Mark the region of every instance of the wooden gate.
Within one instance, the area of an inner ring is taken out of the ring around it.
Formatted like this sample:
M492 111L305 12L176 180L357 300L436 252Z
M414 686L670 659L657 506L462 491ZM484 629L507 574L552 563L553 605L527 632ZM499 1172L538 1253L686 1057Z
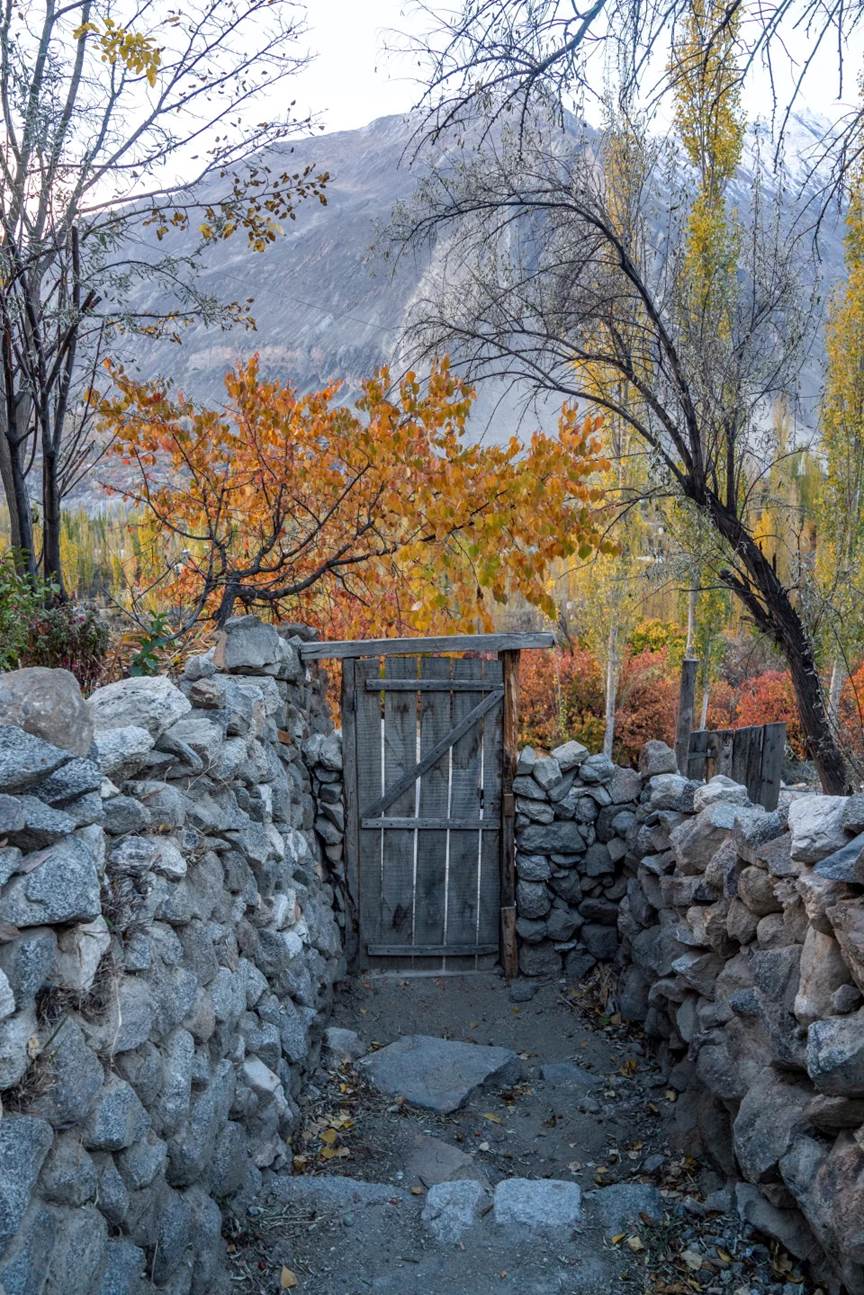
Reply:
M516 634L304 645L303 656L342 658L342 713L346 814L346 876L356 915L355 966L425 970L463 970L493 963L500 955L509 975L515 972L515 885L512 784L517 754L518 661L520 648L552 646L551 634Z

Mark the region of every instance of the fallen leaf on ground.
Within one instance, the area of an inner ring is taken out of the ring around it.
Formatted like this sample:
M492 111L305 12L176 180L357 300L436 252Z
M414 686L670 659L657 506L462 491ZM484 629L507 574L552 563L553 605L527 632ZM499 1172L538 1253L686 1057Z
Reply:
M298 1280L295 1273L287 1267L283 1266L281 1270L280 1279L280 1289L284 1290L295 1289L298 1285Z
M487 1112L482 1114L482 1118L488 1121L498 1124L503 1124L503 1120L502 1117L492 1112Z

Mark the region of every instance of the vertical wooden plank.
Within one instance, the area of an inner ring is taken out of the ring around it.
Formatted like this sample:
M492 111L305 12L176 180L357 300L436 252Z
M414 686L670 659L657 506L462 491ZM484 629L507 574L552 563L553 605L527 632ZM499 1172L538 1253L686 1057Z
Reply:
M416 832L412 830L387 830L384 834L382 909L382 944L412 944L415 912L414 889ZM401 692L385 692L384 711L384 787L389 786L417 762L417 693ZM385 678L417 678L418 657L388 657L385 662ZM416 784L412 784L387 810L389 817L416 817ZM396 969L398 961L389 960Z
M476 945L478 903L479 831L475 830L451 830L449 836L449 859L447 889L447 943L468 946ZM451 784L451 818L478 820L482 806L481 755L482 747L482 728L479 724L472 727L452 748ZM457 723L486 695L481 692L453 692L451 708L453 724ZM483 682L484 662L478 658L460 658L453 662L454 678Z
M719 748L715 772L731 777L734 734L733 730L718 730Z
M478 944L500 944L501 870L500 863L502 752L504 718L502 703L485 718L483 737L483 819L495 830L483 830L481 834L480 855L478 933ZM497 684L499 674L503 683L503 672L500 660L485 662L485 677Z
M706 729L692 732L689 740L688 759L686 775L690 780L707 781L707 756L709 733Z
M350 968L357 961L359 934L359 818L357 796L357 761L356 738L356 663L352 658L342 661L341 716L343 747L343 792L345 813L344 860L348 908L346 916L346 958Z
M764 726L753 726L751 732L747 756L747 764L745 774L745 782L750 800L758 804L761 791L762 748L764 735Z
M515 926L515 848L513 784L518 756L518 692L520 655L518 651L501 652L504 686L501 762L501 796L502 814L501 837L501 955L505 974L509 979L518 974L518 955Z
M415 944L420 945L443 945L445 941L445 899L447 872L448 831L424 830L418 833L415 909ZM422 693L420 699L420 759L444 737L451 728L451 694L447 691ZM446 819L449 815L450 751L421 778L419 802L419 817ZM449 680L452 662L449 658L427 657L421 659L421 679ZM424 965L418 960L414 965Z
M680 773L686 775L689 738L693 729L698 665L698 659L686 658L682 661L681 670L675 746L677 766Z
M365 807L374 803L383 793L382 742L382 693L366 691L366 682L379 676L380 662L375 658L357 663L355 675L355 730L357 809L358 819L362 821ZM381 925L382 831L360 828L358 835L359 942L357 956L357 967L362 968L368 965L367 944L381 943Z
M706 743L706 761L705 780L709 781L719 771L718 767L722 748L722 733L718 730L708 732Z
M746 777L751 731L750 727L745 727L734 731L732 735L732 747L731 764L729 776L736 782L746 786Z
M762 747L759 803L769 810L775 809L778 803L786 741L786 723L772 723L764 726Z

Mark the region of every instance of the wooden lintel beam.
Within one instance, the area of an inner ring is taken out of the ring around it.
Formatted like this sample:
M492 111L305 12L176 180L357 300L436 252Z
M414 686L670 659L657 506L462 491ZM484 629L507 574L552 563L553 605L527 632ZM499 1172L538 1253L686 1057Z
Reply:
M498 653L504 651L518 651L524 649L541 649L555 647L555 636L549 632L538 631L525 633L502 633L467 635L448 635L424 638L402 638L323 642L314 641L301 644L298 649L302 660L338 659L401 655L421 655L451 652Z

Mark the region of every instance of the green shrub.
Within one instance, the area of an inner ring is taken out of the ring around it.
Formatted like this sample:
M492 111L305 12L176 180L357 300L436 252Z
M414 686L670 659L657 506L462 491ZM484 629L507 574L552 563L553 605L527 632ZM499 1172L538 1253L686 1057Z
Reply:
M99 680L109 644L109 628L95 610L70 602L57 602L57 587L38 578L34 581L17 570L13 550L7 550L0 555L0 670L10 670L25 666L42 666L67 669L75 675L84 691L90 691Z

